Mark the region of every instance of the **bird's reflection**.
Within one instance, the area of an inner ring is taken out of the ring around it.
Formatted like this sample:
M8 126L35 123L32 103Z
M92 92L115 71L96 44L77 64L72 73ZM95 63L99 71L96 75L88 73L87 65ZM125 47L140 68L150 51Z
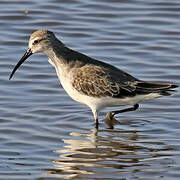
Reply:
M151 166L148 160L156 159L163 156L157 153L163 148L159 148L165 145L161 142L152 142L157 145L152 148L152 146L147 147L147 143L141 143L140 139L143 140L148 138L143 135L138 135L138 132L134 130L129 131L107 130L98 130L94 129L88 133L80 133L74 132L70 133L70 138L62 140L65 142L64 149L55 150L54 152L59 154L59 158L54 160L53 159L54 168L48 170L48 174L57 177L66 179L79 178L82 176L86 179L91 176L95 175L101 177L108 177L111 173L111 178L120 175L122 176L128 173L137 172L144 170Z

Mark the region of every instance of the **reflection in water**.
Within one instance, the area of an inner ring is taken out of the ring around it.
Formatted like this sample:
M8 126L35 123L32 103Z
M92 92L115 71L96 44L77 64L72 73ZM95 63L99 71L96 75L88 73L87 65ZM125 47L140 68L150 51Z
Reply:
M89 134L83 134L74 132L70 134L71 139L65 139L63 140L65 144L64 149L53 151L59 154L59 159L53 160L55 168L47 169L49 175L56 177L68 179L75 178L86 177L86 179L90 179L94 177L103 177L108 178L119 179L119 177L124 178L129 176L134 177L145 176L156 173L160 178L162 172L164 171L160 164L163 164L163 161L168 158L169 154L164 154L164 151L170 150L170 148L163 148L165 145L161 142L149 142L147 137L143 135L139 136L136 131L116 131L104 130L100 131L94 130ZM163 154L160 153L163 149Z

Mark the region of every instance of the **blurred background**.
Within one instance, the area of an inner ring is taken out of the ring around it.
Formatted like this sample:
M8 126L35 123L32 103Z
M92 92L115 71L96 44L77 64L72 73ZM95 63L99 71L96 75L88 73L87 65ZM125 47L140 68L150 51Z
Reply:
M58 80L54 69L48 62L47 57L41 54L36 54L30 57L18 70L12 80L8 80L10 73L27 48L29 36L37 29L47 29L51 31L69 47L95 58L116 66L138 78L151 81L153 80L174 82L180 85L180 57L179 53L180 41L180 2L176 0L110 0L92 1L74 0L20 0L0 0L0 163L0 180L37 180L84 179L93 180L107 179L130 180L128 179L148 180L153 179L178 180L180 176L180 124L179 119L180 95L179 90L171 97L165 97L140 104L140 108L136 112L125 113L116 117L121 123L112 130L108 130L102 120L109 109L103 111L100 117L100 127L98 131L94 129L94 120L90 109L71 100L62 88Z

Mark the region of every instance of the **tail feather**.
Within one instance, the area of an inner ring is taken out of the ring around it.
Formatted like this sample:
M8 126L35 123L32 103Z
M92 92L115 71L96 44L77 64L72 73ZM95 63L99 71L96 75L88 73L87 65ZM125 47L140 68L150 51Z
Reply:
M170 91L171 92L176 90L171 90L178 87L179 86L171 83L161 82L160 82L142 81L138 81L136 85L136 90L140 92L149 93L156 92L166 96L171 95Z

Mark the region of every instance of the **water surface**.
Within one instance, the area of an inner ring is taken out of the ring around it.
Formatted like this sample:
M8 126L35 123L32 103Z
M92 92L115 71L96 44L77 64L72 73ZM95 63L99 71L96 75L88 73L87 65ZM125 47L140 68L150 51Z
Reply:
M94 121L90 109L71 100L61 87L53 68L48 62L46 56L36 54L29 58L17 72L12 80L8 80L10 72L26 50L29 36L34 31L38 29L48 29L52 31L68 46L90 56L114 65L141 79L147 80L170 81L180 84L180 65L179 61L180 33L180 4L178 0L125 1L112 0L92 1L74 0L44 0L34 1L0 0L0 82L0 114L0 179L16 180L85 179L127 179L149 180L153 179L178 180L180 176L180 125L179 121L180 93L176 93L171 97L166 97L141 104L137 111L116 116L120 123L114 130L106 129L103 119L108 109L101 114L100 121L100 130L94 130Z

